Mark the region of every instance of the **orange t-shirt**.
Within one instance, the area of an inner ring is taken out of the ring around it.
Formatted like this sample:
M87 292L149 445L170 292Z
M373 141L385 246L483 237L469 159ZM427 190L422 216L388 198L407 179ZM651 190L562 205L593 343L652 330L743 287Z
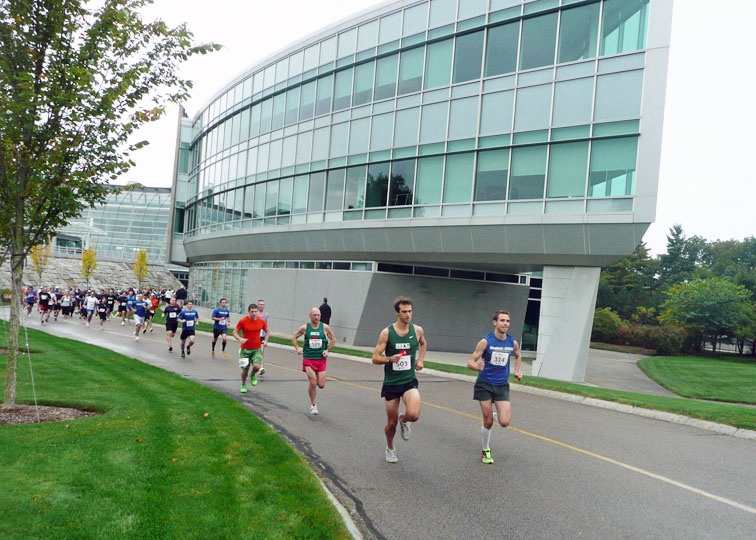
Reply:
M152 305L151 310L153 310L153 311L157 309L159 305L159 301L157 298L154 298L150 299Z
M243 337L247 339L241 346L242 349L261 349L261 344L260 331L264 329L267 333L267 322L258 316L254 321L248 315L239 320L236 326L236 330L241 332Z

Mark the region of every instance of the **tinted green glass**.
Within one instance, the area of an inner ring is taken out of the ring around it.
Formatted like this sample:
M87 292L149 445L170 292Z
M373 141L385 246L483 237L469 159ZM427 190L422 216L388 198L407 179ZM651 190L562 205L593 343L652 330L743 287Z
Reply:
M596 141L592 142L588 196L621 196L634 194L637 148L637 137L630 137Z
M279 181L271 181L273 182L268 182L267 186L265 208L265 217L276 216L278 197L278 187Z
M261 118L260 134L270 131L271 127L271 122L273 99L268 99L263 102L262 101Z
M428 45L427 49L424 88L426 89L449 85L451 76L451 66L453 43L451 39L446 40Z
M430 7L429 28L434 28L448 24L453 23L456 15L457 7L457 0L432 0L430 3Z
M366 193L366 208L386 206L388 188L389 170L389 162L376 164L368 166Z
M375 62L368 62L368 63L360 65L355 68L353 97L352 102L353 106L355 106L370 102L372 99L373 79L375 66Z
M374 99L376 101L395 96L396 90L398 55L397 54L382 58L377 61L375 78Z
M391 167L391 179L388 206L402 206L412 204L415 172L415 159L394 161Z
M519 69L524 70L554 64L557 21L558 17L557 12L523 20Z
M553 144L550 149L549 158L549 168L547 188L547 197L551 198L562 197L583 197L585 193L586 176L588 160L588 142L576 142L561 144Z
M330 112L331 106L333 87L333 75L318 79L316 106L316 116Z
M516 22L492 28L488 30L488 35L486 48L485 71L485 77L501 74L515 72L517 63L517 54L519 38L519 22Z
M290 125L296 123L298 119L300 91L300 87L296 87L288 91L286 95L286 102L285 125Z
M307 208L308 184L308 176L297 176L294 181L294 185L292 201L292 213L305 213Z
M392 135L392 131L394 123L394 116L392 112L387 114L377 115L372 118L370 145L370 151L372 152L386 149L391 147ZM354 122L352 127L354 128Z
M515 200L522 199L543 199L546 164L547 145L517 148L512 149L512 161L509 191L509 199Z
M645 48L648 17L648 0L605 0L603 10L600 55L609 55L638 50Z
M475 137L477 128L478 108L478 96L466 98L451 101L448 135L449 139L458 139L462 138Z
M421 90L423 71L424 47L420 47L408 51L402 52L401 57L399 72L398 94L400 95Z
M293 179L290 178L280 180L278 204L278 215L287 215L291 213L292 207L292 195Z
M336 111L350 107L351 102L352 78L353 72L352 68L338 72L335 78L335 82L333 106L333 110Z
M445 139L448 110L448 102L442 102L424 106L422 109L420 139L421 144Z
M396 112L394 135L394 147L398 148L417 144L418 137L419 117L420 107L402 110Z
M444 178L443 202L448 203L463 202L467 202L471 200L472 192L472 181L473 173L474 153L469 153L457 154L447 156L445 173Z
M300 120L308 119L313 117L314 113L316 82L313 81L302 86L301 89Z
M260 123L261 107L259 104L252 107L251 120L250 137L256 137L260 132Z
M364 207L365 186L367 166L363 166L351 167L347 169L346 178L346 183L344 205L344 209L360 209Z
M568 62L596 57L596 47L598 32L600 2L574 8L562 10L559 35L558 63Z
M480 78L483 54L483 41L484 35L483 31L481 31L457 37L454 58L453 82L457 83Z
M478 155L474 201L480 201L506 200L507 184L509 164L509 149L496 150L479 152Z
M274 97L273 102L272 120L271 127L272 130L278 129L282 127L283 123L285 107L285 99L286 97L285 92Z
M331 129L330 142L330 150L329 157L331 158L343 156L347 153L348 132L349 124L345 121L344 123L333 125Z
M266 184L257 184L255 187L255 191L253 213L253 218L262 218L264 213L265 207L265 194Z
M325 180L326 176L324 172L316 173L310 175L307 209L308 212L318 212L323 210L323 203L325 187Z
M342 201L344 193L345 169L337 169L328 172L326 191L325 210L340 210L342 207Z

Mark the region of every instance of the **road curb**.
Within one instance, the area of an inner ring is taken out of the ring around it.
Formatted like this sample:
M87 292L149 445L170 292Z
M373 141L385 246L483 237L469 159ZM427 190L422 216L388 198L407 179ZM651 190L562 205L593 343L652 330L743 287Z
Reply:
M718 434L756 441L756 430L749 430L678 414L593 398L513 383L510 383L510 388L517 391L605 409L693 427ZM468 382L474 382L477 377L470 375L465 375L426 368L421 372L440 377L461 380ZM352 356L340 353L332 353L328 356L371 364L371 359ZM292 348L289 346L270 343L267 345L279 348Z
M347 528L350 534L354 540L363 540L363 537L348 511L326 485L320 477L318 477L319 481L327 496L338 512L344 521ZM315 472L313 468L313 472Z

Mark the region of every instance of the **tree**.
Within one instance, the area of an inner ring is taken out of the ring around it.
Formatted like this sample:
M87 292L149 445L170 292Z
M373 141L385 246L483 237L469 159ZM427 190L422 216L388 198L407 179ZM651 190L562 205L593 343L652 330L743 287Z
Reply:
M3 407L15 406L19 322L23 266L30 247L47 241L56 230L87 207L105 201L106 184L134 165L129 154L147 143L128 143L137 127L160 118L167 103L186 99L192 83L178 76L178 66L190 56L219 48L213 44L196 45L185 24L171 29L162 21L144 21L140 12L150 0L104 0L92 3L81 0L5 0L0 3L0 177L0 250L10 258L12 290L6 382Z
M701 262L704 250L707 244L705 239L699 236L694 236L690 238L686 238L681 227L678 223L671 228L667 237L667 253L659 256L659 279L662 290L666 290L674 284L689 281L694 278L694 272Z
M36 245L31 247L29 254L34 271L38 275L39 281L39 285L41 288L42 280L42 276L49 263L49 258L51 247L48 243L44 245Z
M751 309L750 299L752 294L742 286L734 283L725 278L696 279L690 282L677 284L671 287L667 293L667 299L662 306L663 311L659 318L664 322L685 324L696 330L702 338L710 340L715 350L720 338L733 336L738 328L745 324Z
M632 254L603 269L601 274L597 299L597 307L608 307L624 319L630 319L636 312L638 307L653 309L660 305L659 295L657 291L658 285L655 275L658 267L657 262L651 259L646 244L641 242Z
M93 277L98 265L94 246L89 246L82 254L81 274L86 280L86 286L89 290L89 280Z
M142 283L146 278L148 274L149 269L148 262L147 249L142 249L137 251L133 267L134 276L135 275L139 281L140 289L142 288Z

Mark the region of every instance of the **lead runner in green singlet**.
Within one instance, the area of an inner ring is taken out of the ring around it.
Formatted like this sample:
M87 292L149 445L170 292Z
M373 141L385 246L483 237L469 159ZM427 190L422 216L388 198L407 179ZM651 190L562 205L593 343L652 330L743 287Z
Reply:
M335 337L329 326L321 321L321 314L318 308L313 307L309 314L310 322L300 327L292 338L292 342L298 354L303 356L303 370L307 375L309 382L308 392L311 402L310 411L311 415L318 415L319 411L316 402L317 388L323 389L326 381L326 363L328 354L335 343ZM304 335L304 348L299 348L298 339Z
M387 423L384 430L386 437L386 461L393 464L398 461L393 442L398 422L403 440L409 440L411 435L410 423L418 420L420 412L421 402L415 372L423 369L423 361L427 348L423 330L420 326L412 324L412 299L405 297L398 297L394 303L397 321L383 330L380 335L372 360L374 364L384 365L384 380L381 395L386 401ZM405 413L399 418L399 408L400 398L405 404Z

